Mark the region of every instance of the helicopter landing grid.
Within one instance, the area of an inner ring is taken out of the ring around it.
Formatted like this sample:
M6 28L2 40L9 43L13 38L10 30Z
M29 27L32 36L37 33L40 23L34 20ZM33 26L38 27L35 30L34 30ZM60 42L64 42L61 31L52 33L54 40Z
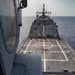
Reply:
M24 55L25 53L34 53L35 52L35 53L39 53L42 54L43 51L43 57L42 57L42 60L46 59L48 61L49 60L49 61L68 61L68 59L64 51L63 51L63 49L62 49L61 45L59 44L58 40L49 40L49 39L38 39L36 40L36 39L33 39L29 41L29 42L24 52ZM51 53L58 54L58 57L55 57L55 58L48 58L46 55ZM62 54L62 59L61 59L61 54ZM62 53L60 54L60 53ZM57 49L56 48L57 48ZM49 53L48 53L49 52ZM58 58L59 57L59 58Z
M69 53L69 49L68 51L65 45L61 40L55 39L30 39L24 43L23 44L21 48L18 52L20 53L27 54L40 54L41 55L42 63L42 70L45 72L51 71L54 72L60 72L58 71L62 72L60 70L65 67L68 67L70 70L72 66L73 68L74 67L74 65L70 63L73 63L71 62L70 61L70 60L67 54ZM72 68L72 70L74 69Z

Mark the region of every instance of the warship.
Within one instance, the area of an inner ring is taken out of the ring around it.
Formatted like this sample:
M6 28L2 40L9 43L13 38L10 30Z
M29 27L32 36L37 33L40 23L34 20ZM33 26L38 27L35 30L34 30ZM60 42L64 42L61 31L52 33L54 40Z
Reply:
M43 11L41 12L36 12L36 18L32 23L28 37L23 40L18 47L17 52L17 53L22 54L26 54L24 55L29 54L29 55L33 54L34 55L39 54L41 56L42 66L42 75L75 75L75 52L67 42L60 38L58 31L58 26L51 17L50 14L51 16L51 12L49 12L45 11L45 4L43 4ZM35 70L37 68L36 66Z
M75 51L71 48L67 42L60 39L58 32L58 27L54 21L50 17L45 14L49 13L51 14L51 12L46 12L45 9L45 5L43 5L43 12L37 12L36 19L32 24L30 31L29 36L23 40L19 46L18 47L19 42L20 28L22 25L22 17L21 15L22 9L27 7L27 0L0 0L0 75L48 75L46 74L51 75L75 75ZM37 14L39 13L43 14L40 16Z

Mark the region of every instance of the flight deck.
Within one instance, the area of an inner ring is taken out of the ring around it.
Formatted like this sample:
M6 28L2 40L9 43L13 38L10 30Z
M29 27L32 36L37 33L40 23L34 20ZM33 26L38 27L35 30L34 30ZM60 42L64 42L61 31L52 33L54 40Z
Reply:
M32 55L39 54L41 57L42 65L42 69L43 75L48 75L46 74L52 75L50 74L55 75L59 75L57 74L63 75L61 74L66 75L64 74L69 75L73 75L73 74L75 75L75 52L67 42L61 39L59 34L58 31L58 26L54 20L52 19L50 15L51 15L51 12L49 12L45 11L45 4L43 4L43 11L41 12L36 12L36 18L32 23L29 34L26 40L25 38L19 46L18 45L17 53L24 54L34 54ZM37 68L36 66L35 70Z
M75 58L75 51L68 45L69 44L65 42L65 41L57 39L33 39L35 38L31 39L23 40L21 44L19 46L17 50L17 53L24 54L40 54L41 55L42 63L42 71L45 72L63 72L65 68L66 69L67 69L68 72L72 72L75 71L75 61L74 56Z

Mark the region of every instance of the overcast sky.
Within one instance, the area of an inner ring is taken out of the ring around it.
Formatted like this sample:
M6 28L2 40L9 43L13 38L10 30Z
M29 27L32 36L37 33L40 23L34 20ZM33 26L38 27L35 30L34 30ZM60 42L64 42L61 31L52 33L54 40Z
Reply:
M37 11L42 11L42 7L44 3L45 5L46 11L49 11L53 13L50 15L55 16L75 16L75 0L28 0L28 7L22 10L22 15L25 16L35 16Z

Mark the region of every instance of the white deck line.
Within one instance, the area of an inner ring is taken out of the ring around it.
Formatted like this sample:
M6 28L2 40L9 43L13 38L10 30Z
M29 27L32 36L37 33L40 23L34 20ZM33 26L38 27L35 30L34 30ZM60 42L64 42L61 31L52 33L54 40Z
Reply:
M44 35L44 25L43 27L43 37Z
M43 42L44 54L44 72L46 72L46 65L45 54L45 42L43 38Z
M25 55L29 47L32 40L30 40L28 45L27 46L26 51L25 49L24 53Z
M61 46L57 40L56 41L57 43L60 48L66 59L67 62L68 60L68 59L66 55Z

